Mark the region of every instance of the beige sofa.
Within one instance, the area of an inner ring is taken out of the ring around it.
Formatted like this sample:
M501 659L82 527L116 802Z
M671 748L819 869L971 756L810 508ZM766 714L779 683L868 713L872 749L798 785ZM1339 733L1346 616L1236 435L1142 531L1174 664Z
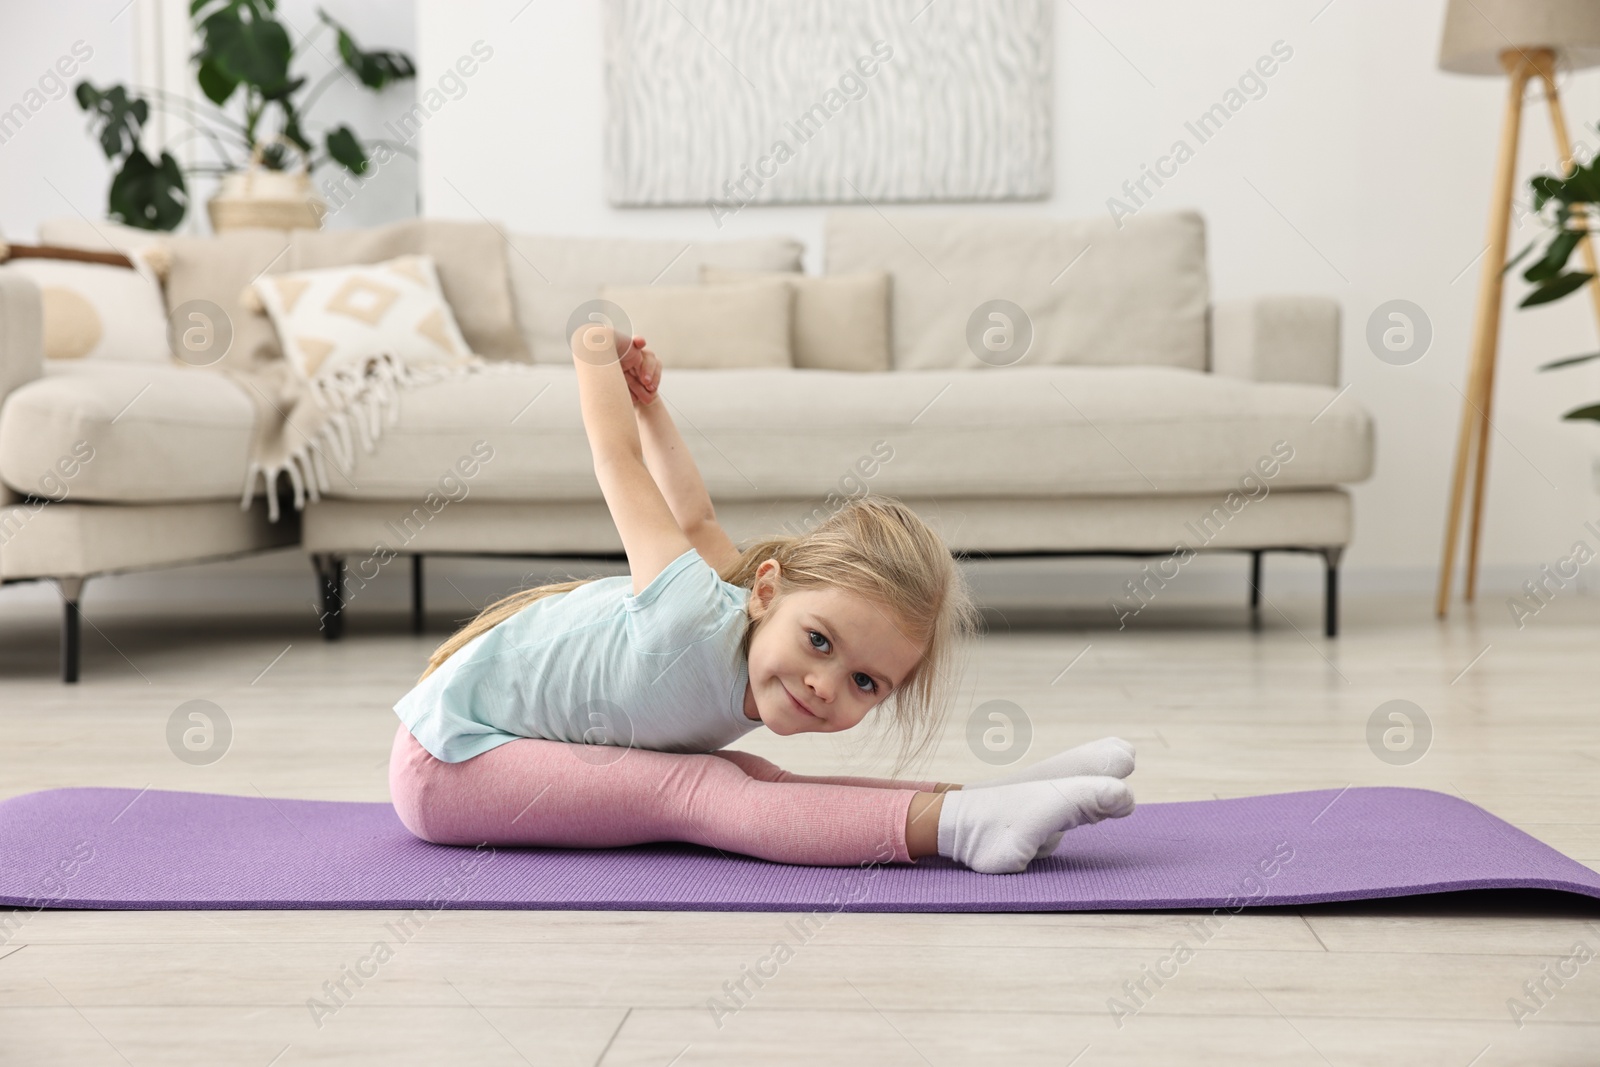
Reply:
M1251 603L1258 604L1261 557L1267 551L1317 552L1326 566L1325 633L1336 634L1338 561L1353 532L1348 485L1371 475L1374 437L1369 416L1338 387L1339 305L1327 298L1290 295L1213 303L1206 270L1204 228L1193 212L1137 218L1125 225L998 213L846 210L828 215L824 253L826 273L889 272L892 370L868 372L762 368L669 370L663 390L734 539L811 523L844 496L866 491L898 496L927 516L957 551L971 556L1128 555L1152 558L1106 615L1122 626L1180 575L1194 550L1249 553ZM321 578L323 634L336 638L368 582L410 557L414 624L421 627L422 558L450 554L616 558L622 550L592 474L573 381L560 341L570 311L608 285L694 283L702 266L798 270L800 246L782 237L718 244L512 235L501 243L503 275L530 366L516 375L456 378L401 393L395 424L297 518L291 508L276 525L238 503L252 436L250 400L228 376L181 366L124 368L41 367L36 289L0 268L0 488L16 514L54 462L78 440L93 441L99 458L78 473L68 499L32 511L21 533L0 540L0 579L56 579L64 594L63 678L76 678L76 601L86 577L301 543ZM997 298L1025 307L1033 341L1021 358L1003 367L970 343L978 307ZM468 478L441 483L462 458L487 445L494 455ZM65 222L40 231L52 243L94 240ZM128 374L154 383L130 409Z

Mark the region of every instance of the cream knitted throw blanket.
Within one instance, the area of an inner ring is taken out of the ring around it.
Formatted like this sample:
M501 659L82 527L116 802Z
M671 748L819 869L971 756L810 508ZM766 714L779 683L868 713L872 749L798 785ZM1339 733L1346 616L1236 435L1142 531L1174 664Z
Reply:
M357 459L356 447L371 454L385 431L398 419L401 391L466 374L525 372L528 365L491 362L475 355L465 360L420 364L382 355L341 363L303 383L283 360L253 370L229 369L225 372L242 386L255 403L255 433L240 506L250 508L259 485L266 497L270 522L279 519L278 480L285 475L292 486L294 507L299 510L332 488L335 477L347 481Z
M526 373L529 358L513 312L503 233L491 224L436 220L412 220L369 229L330 231L237 230L211 237L174 237L164 241L167 261L166 294L169 312L201 300L226 317L233 334L227 357L205 372L223 372L238 382L255 407L255 430L243 492L243 504L248 509L259 486L266 492L270 520L279 519L278 487L280 476L288 477L297 510L348 478L361 450L372 451L387 428L394 426L406 392L450 377L488 373ZM324 267L380 263L408 253L433 256L443 293L474 356L435 363L406 362L384 355L336 364L304 381L284 359L268 318L241 304L241 294L261 276Z

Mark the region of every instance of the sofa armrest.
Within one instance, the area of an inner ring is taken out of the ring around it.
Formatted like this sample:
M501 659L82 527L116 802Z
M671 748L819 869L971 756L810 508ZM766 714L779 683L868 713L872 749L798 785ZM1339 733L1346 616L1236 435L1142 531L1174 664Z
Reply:
M17 271L0 268L0 410L10 392L43 375L42 299L39 288L31 278ZM16 502L22 498L0 482L0 506Z
M1340 304L1331 298L1315 296L1270 296L1213 302L1210 311L1210 369L1214 374L1257 381L1337 385L1340 347Z

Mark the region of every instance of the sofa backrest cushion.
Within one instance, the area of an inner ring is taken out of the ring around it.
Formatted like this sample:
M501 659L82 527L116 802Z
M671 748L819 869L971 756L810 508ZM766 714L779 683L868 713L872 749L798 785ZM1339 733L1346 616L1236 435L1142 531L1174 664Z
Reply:
M574 237L512 234L508 260L511 284L523 337L535 363L570 363L566 323L581 304L598 298L605 285L697 285L701 265L761 271L800 271L803 245L788 237L767 237L721 242Z
M728 285L678 285L604 286L600 297L616 304L627 314L633 333L644 337L665 368L724 369L738 367L764 367L785 368L793 366L791 345L793 289L783 281L767 279Z
M528 360L512 307L504 240L490 223L417 219L371 228L330 231L243 229L212 236L152 235L107 223L91 224L66 219L40 225L41 240L72 247L134 249L162 244L170 254L164 293L168 312L191 300L202 299L218 305L228 315L234 336L222 365L238 367L282 356L269 320L239 302L244 289L260 275L356 264L373 264L409 254L426 254L434 257L442 290L471 349L489 359Z
M475 353L492 360L528 361L529 355L517 326L507 265L509 253L501 230L487 222L416 219L374 228L342 231L292 231L297 237L292 264L279 264L277 269L296 270L359 264L375 264L409 254L427 254L433 258L441 287L467 343Z
M204 301L221 309L231 330L231 339L219 365L230 368L251 368L283 358L269 317L248 308L241 299L247 287L259 276L292 271L289 231L251 228L233 231L213 237L171 237L167 243L169 260L165 291L168 314L179 313L187 319L197 309L180 307L194 301Z
M794 366L803 369L879 372L890 370L888 275L881 271L849 275L815 275L747 271L708 266L701 268L700 277L702 284L719 285L764 278L784 279L794 292L792 341Z
M1070 219L997 213L911 211L882 214L869 208L830 212L825 223L825 267L827 274L882 270L890 272L894 369L979 368L1007 364L1005 359L979 359L968 340L970 324L980 338L989 321L987 314L973 317L988 300L1007 300L1022 308L1031 324L1032 341L1018 362L1025 365L1158 365L1204 370L1206 366L1206 317L1209 298L1203 222L1198 213L1141 214L1117 224L1108 219Z
M133 253L159 244L170 235L162 232L141 229L106 220L92 221L80 215L73 215L44 220L37 227L38 239L41 244L96 251L115 251L130 257Z

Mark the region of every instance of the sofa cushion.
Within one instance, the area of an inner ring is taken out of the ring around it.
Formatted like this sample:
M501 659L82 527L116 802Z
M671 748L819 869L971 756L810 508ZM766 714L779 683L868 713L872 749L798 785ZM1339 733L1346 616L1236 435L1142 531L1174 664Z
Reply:
M1299 384L1257 383L1172 368L1017 367L968 373L924 371L876 373L757 369L671 371L661 389L715 499L824 498L856 491L864 476L872 491L901 496L952 494L982 497L1077 495L1227 494L1266 459L1272 488L1321 487L1363 480L1372 471L1372 428L1367 412L1332 388ZM494 452L465 490L483 500L582 500L599 498L571 368L521 367L505 372L445 381L401 393L397 419L373 453L359 453L349 478L336 479L329 496L352 499L421 500L481 440ZM1272 463L1279 440L1293 451L1293 458Z
M883 371L890 370L888 274L881 271L850 275L815 276L795 273L743 271L707 266L701 268L700 281L706 284L725 284L761 278L785 279L794 291L793 322L793 366L808 369L863 371Z
M40 287L44 335L44 355L47 360L108 360L167 363L172 359L167 346L167 316L158 280L149 270L59 259L29 258L9 261L4 269L28 275Z
M701 265L765 271L800 271L802 246L795 240L778 236L719 242L515 235L511 237L508 263L518 322L534 363L569 365L567 322L581 304L598 298L604 285L697 284Z
M791 322L794 299L792 287L780 281L767 280L720 286L604 286L600 296L616 304L627 314L633 334L644 337L665 368L683 368L792 367Z
M135 503L240 498L252 435L253 406L241 387L226 375L181 364L66 364L49 366L46 375L14 390L0 407L0 479L17 492L73 501ZM93 457L83 460L85 444Z
M891 219L873 210L831 211L825 222L825 261L827 274L887 270L891 275L894 367L898 369L989 368L997 361L978 359L968 343L969 322L983 303L1000 298L1022 307L1032 325L1032 341L1018 365L1161 365L1201 370L1206 367L1206 319L1208 295L1203 222L1197 213L1141 214L1116 224L1107 219L1069 219L993 213L895 212Z
M1002 371L870 373L763 369L673 370L662 391L715 499L817 499L870 489L897 496L1155 495L1232 492L1282 440L1294 454L1268 479L1271 488L1315 488L1364 480L1372 471L1372 425L1366 411L1331 387L1246 381L1169 368L1015 367ZM236 498L240 491L251 438L252 404L227 375L183 366L90 366L66 364L15 390L0 409L0 480L20 492L90 501L139 502ZM352 499L421 501L481 439L495 451L464 490L485 500L586 500L599 498L570 368L524 366L401 390L397 416L372 453L360 452L348 477L334 477L330 496ZM95 454L63 480L59 466L83 440Z
M77 248L120 251L128 255L157 246L182 252L168 267L167 308L194 298L208 299L222 307L233 320L234 341L227 357L230 366L279 355L269 322L238 304L240 293L258 274L378 262L411 252L434 256L441 285L471 349L487 358L526 361L529 355L517 328L506 265L505 240L491 223L438 220L411 220L381 227L327 231L240 230L213 237L177 238L107 222L92 223L76 216L41 222L38 231L43 242Z
M65 506L35 502L0 509L0 579L87 577L112 572L185 564L290 546L299 542L299 524L291 519L270 523L265 502L258 500L250 510L241 509L237 499L149 504L139 507L69 502Z
M248 308L241 299L245 289L261 275L358 264L375 264L407 254L428 254L434 258L441 288L472 351L491 359L525 361L527 357L512 311L503 240L489 223L413 220L370 229L331 231L244 229L206 237L171 237L166 245L170 259L165 290L168 311L192 300L207 300L221 307L232 323L233 339L221 365L238 368L282 357L270 320Z
M131 258L137 253L163 244L170 235L164 232L145 230L106 220L92 222L82 215L71 215L42 221L37 228L39 242L43 244L94 251L117 251Z

